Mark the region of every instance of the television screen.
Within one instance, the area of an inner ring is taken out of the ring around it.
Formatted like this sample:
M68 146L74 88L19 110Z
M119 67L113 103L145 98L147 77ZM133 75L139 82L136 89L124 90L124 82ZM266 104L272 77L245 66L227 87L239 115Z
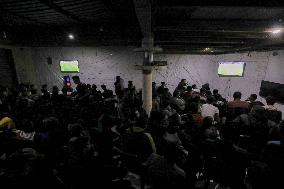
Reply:
M245 64L244 62L220 62L218 68L218 75L221 77L243 77L244 74Z
M266 98L264 97L270 96L274 97L276 101L277 102L283 104L284 104L284 84L276 83L268 81L266 81L262 80L259 94L260 96Z
M60 61L60 68L61 72L77 72L81 71L79 69L78 61L76 60L72 61Z

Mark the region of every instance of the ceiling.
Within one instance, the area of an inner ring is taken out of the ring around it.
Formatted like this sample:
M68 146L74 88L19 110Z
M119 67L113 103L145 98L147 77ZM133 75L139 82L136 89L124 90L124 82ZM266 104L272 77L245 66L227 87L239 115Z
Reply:
M280 0L240 0L236 1L232 0L228 0L224 2L209 0L151 0L151 26L155 41L155 45L163 48L166 53L212 54L217 54L257 50L261 51L265 50L284 49L284 36L281 32L277 34L270 33L273 28L284 28L284 1ZM6 43L33 46L79 46L114 45L129 45L140 46L143 37L135 9L133 0L0 0L0 43ZM74 35L75 39L71 40L67 37L70 32Z

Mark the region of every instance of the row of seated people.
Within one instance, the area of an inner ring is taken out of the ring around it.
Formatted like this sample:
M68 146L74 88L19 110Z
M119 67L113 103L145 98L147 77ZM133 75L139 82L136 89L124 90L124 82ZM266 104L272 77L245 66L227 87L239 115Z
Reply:
M280 178L284 160L283 149L284 134L283 123L270 117L265 113L268 109L273 110L273 104L267 103L269 107L262 106L258 104L252 105L254 101L237 103L241 98L240 93L234 93L234 102L226 102L216 90L211 93L209 86L205 85L198 91L195 86L186 87L184 80L179 84L173 95L164 87L153 88L153 109L149 118L142 106L141 94L136 92L132 81L125 90L119 77L115 84L115 90L117 97L108 89L102 86L103 92L99 92L95 86L80 84L72 95L61 94L55 86L51 95L45 86L41 94L37 94L32 87L23 85L17 90L1 89L0 146L0 179L3 186L13 187L46 188L54 187L77 188L85 188L92 186L99 188L138 188L132 173L139 175L139 187L167 188L276 188L277 184L283 185ZM234 113L230 108L238 108L237 104L248 104L246 111Z

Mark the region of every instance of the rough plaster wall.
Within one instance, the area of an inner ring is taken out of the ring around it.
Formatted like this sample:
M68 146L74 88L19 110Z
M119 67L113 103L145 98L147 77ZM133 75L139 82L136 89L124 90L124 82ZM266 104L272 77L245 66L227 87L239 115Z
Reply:
M143 63L141 54L133 52L134 47L97 47L99 48L91 47L64 47L52 48L42 47L40 48L35 48L33 54L33 59L35 66L38 80L40 84L48 84L50 88L54 85L62 86L63 82L62 76L67 75L79 75L82 82L99 85L106 84L108 88L113 88L116 75L120 75L124 80L126 86L128 80L132 80L135 85L140 89L142 85L142 76L141 71L134 69L134 65ZM60 60L79 60L80 73L65 74L60 72L59 65ZM51 56L53 64L48 66L46 58Z
M252 53L248 57L246 52L245 54L237 54L221 55L217 56L214 66L214 73L212 80L212 87L219 89L220 94L221 94L225 97L230 100L232 96L235 91L240 91L243 95L243 99L247 98L250 94L254 93L258 94L259 88L260 88L261 80L265 78L265 75L269 59L266 53ZM244 77L220 77L217 75L218 63L225 61L244 61L246 64L245 68Z
M79 75L82 82L88 83L105 84L112 89L116 74L119 75L125 80L125 86L128 80L132 80L139 90L142 86L142 74L140 70L135 70L134 65L142 64L142 54L133 52L134 47L70 47L54 48L42 47L33 49L33 58L39 83L43 84L47 83L50 87L53 85L62 85L62 78L65 74L61 73L59 69L59 60L78 60L79 62L80 71ZM196 84L200 86L205 83L211 81L211 79L215 73L213 72L214 66L214 61L212 56L182 55L155 55L155 60L164 60L168 61L169 69L156 71L153 72L153 80L159 84L162 80L166 82L172 92L182 78L186 78L190 84ZM46 58L51 56L53 64L48 66ZM76 73L72 73L71 75L76 75Z
M20 47L5 45L0 45L0 48L9 49L13 50L12 51L13 58L17 76L19 83L23 82L24 83L32 83L37 85L37 81L33 64L32 56L32 49L27 47Z
M235 91L239 91L242 92L244 100L254 93L258 95L262 79L263 80L284 84L284 51L276 51L277 55L273 56L273 51L268 52L262 52L240 53L208 56L190 55L155 55L155 60L166 60L169 66L168 70L154 71L153 79L158 83L162 81L166 82L172 92L183 77L191 84L197 84L198 87L205 83L209 83L212 90L215 88L228 100L232 100L232 96ZM223 61L242 61L246 62L244 77L219 77L217 73L218 67L218 63ZM284 105L276 104L277 108L281 110L284 118ZM265 104L265 99L259 97L259 100Z
M164 55L160 54L154 56L154 60L166 60L168 63L168 70L160 70L154 71L153 75L153 79L159 86L161 81L165 81L169 89L173 92L176 87L181 79L186 79L190 85L195 84L199 87L206 83L211 83L212 78L214 75L214 68L215 56L183 55L171 55L173 54L168 55Z
M258 94L261 82L261 80L265 80L284 84L284 77L283 73L284 67L283 61L284 51L278 51L278 55L273 57L272 52L258 52L246 53L239 53L213 56L205 55L201 56L197 55L172 55L160 54L154 56L154 60L167 60L169 69L156 71L153 72L153 80L158 84L162 81L166 82L172 92L180 80L184 77L191 84L197 84L198 87L205 83L209 83L212 89L217 88L223 96L230 100L232 99L233 92L237 90L243 92L243 100L253 93ZM38 80L40 84L47 83L50 87L53 85L62 85L62 77L64 76L59 69L59 60L79 60L80 71L79 75L82 81L88 83L95 83L98 85L105 84L112 89L116 74L125 79L125 86L128 80L132 80L139 90L142 86L142 72L134 69L134 65L138 64L142 64L142 54L133 52L133 47L60 47L54 48L42 47L33 49L33 60ZM217 76L218 63L222 61L245 61L246 65L244 77L238 78L235 77L227 78ZM46 57L52 57L53 65L47 65ZM284 106L277 105L283 112L284 116ZM261 101L265 102L265 100L260 98Z
M24 83L32 83L36 85L38 84L36 78L35 73L35 69L33 64L32 55L32 49L30 48L25 47L25 48L14 47L12 50L16 70L19 82L19 83L23 82Z
M218 77L216 73L213 76L211 84L212 88L216 88L219 89L220 93L229 100L232 100L232 96L235 91L240 91L243 95L243 99L247 98L254 93L258 95L262 79L263 80L284 84L284 62L283 64L284 56L284 51L275 51L279 54L273 57L273 51L269 52L261 52L241 53L222 55L216 56L214 67L214 72L217 73L218 63L224 61L242 61L246 62L244 77ZM284 106L279 104L275 105L281 110L284 118ZM265 104L265 99L259 97L258 99Z

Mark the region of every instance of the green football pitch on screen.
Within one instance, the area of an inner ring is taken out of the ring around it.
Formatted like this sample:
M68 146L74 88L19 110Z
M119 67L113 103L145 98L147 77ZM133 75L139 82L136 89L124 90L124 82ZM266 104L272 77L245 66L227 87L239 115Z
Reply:
M80 71L78 63L78 61L60 61L60 68L61 72L78 72Z
M218 75L222 77L242 77L244 73L245 62L220 62L219 64L218 71Z

